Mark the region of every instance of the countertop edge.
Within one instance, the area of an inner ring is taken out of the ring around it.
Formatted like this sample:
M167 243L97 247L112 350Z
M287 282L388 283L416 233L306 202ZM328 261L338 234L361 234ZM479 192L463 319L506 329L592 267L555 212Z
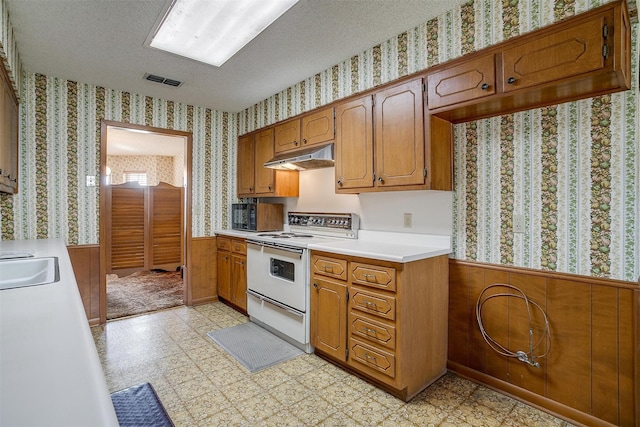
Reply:
M80 425L119 426L93 337L90 330L70 259L63 239L41 239L35 240L0 241L0 250L15 250L31 252L37 257L58 256L60 280L56 283L0 291L0 329L1 333L0 384L0 425L33 426L39 425L56 426Z

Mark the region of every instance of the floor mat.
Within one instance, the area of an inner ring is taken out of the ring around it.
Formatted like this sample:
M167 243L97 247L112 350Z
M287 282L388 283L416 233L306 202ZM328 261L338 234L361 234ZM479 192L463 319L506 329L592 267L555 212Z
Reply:
M256 372L285 361L304 353L304 352L261 327L251 322L247 322L240 325L208 332L208 336L236 359L251 372Z

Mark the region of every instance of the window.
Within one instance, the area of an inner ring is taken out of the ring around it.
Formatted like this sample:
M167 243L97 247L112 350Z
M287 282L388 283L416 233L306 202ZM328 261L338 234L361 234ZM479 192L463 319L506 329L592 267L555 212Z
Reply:
M123 175L123 180L125 183L130 182L136 182L140 185L142 186L146 186L147 184L147 173L145 172L125 171Z

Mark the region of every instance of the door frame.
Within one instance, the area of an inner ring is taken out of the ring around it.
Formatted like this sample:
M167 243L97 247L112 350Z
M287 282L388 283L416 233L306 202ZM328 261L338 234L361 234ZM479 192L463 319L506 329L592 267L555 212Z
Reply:
M106 243L106 219L107 213L106 180L107 140L108 128L113 127L172 136L184 137L186 142L184 151L185 157L185 170L186 182L184 200L184 223L183 227L184 239L184 246L183 295L185 305L192 306L192 291L191 287L192 281L192 253L191 249L192 239L192 156L193 132L180 131L108 120L101 120L100 149L100 159L99 210L100 214L99 223L100 261L100 303L99 312L100 324L105 324L107 315L106 294L106 256L107 252Z

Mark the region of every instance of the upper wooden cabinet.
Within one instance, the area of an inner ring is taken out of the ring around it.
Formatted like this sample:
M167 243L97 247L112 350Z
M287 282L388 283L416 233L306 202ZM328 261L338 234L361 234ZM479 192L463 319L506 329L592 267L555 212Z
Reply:
M502 92L509 92L560 80L582 74L600 70L605 66L605 61L608 54L603 50L606 44L605 29L608 25L606 14L599 14L591 19L571 27L531 40L525 40L501 51L502 67Z
M485 55L432 73L427 76L428 96L428 103L429 109L434 109L495 94L496 90L495 79L495 64L494 55Z
M274 156L274 128L268 128L254 133L241 136L238 139L237 168L237 187L238 197L297 197L299 193L298 171L285 171L266 168L262 165Z
M275 153L278 153L328 142L333 140L335 132L334 119L334 112L333 108L327 108L305 115L301 118L290 120L275 126Z
M248 135L244 135L238 138L237 159L237 192L239 197L246 195L252 195L255 191L255 145L253 133Z
M378 188L422 185L426 184L423 95L423 87L421 78L398 85L393 86L378 92L374 95L374 117L375 129L374 133L375 151L375 184Z
M0 95L0 191L13 194L18 192L18 102L5 70L0 64L0 75L2 81Z
M350 192L354 189L373 188L373 97L369 95L340 104L336 108L336 124L335 163L336 192Z
M437 139L431 139L432 131L425 145L425 129L422 79L414 79L378 91L373 94L350 100L336 106L336 145L335 153L336 193L356 193L370 191L429 189L450 190L451 176L451 136L444 135L451 126L438 126ZM438 153L438 158L441 163L444 156L450 155L445 163L436 165L432 160L432 153ZM449 176L434 183L433 178L443 173ZM431 144L440 144L432 149Z
M427 76L428 86L428 104L430 113L453 122L460 122L519 111L629 89L630 85L630 63L631 33L626 3L617 1L600 7L539 30L506 41L500 44L432 68Z

